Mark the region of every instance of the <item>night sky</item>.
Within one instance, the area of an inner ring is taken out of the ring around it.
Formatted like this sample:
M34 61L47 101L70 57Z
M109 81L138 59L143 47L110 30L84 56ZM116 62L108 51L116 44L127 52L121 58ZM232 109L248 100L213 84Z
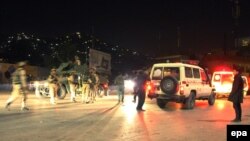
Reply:
M67 1L41 1L32 0L24 2L14 1L1 2L0 19L1 32L5 34L20 32L30 33L44 37L53 37L62 35L66 33L79 32L91 34L112 44L119 45L120 47L136 49L149 54L163 55L177 48L177 36L179 32L180 43L181 48L185 48L191 52L195 50L214 48L222 48L225 41L225 35L228 37L232 36L233 23L232 14L232 0L140 0L81 0L85 2ZM250 36L250 4L249 0L239 0L240 4L239 35L243 37ZM160 52L155 51L157 48Z

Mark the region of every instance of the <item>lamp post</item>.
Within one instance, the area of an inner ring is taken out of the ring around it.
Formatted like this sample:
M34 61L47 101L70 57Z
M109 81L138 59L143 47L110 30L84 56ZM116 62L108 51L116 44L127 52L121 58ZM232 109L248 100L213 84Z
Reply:
M239 46L239 23L240 11L239 0L232 0L233 4L232 7L232 11L233 23L234 27L233 31L234 35L234 47L237 49Z

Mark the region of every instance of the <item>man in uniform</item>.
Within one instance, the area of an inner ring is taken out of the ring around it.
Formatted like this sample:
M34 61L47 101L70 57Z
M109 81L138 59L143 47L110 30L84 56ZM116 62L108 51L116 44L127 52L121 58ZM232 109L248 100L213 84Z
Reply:
M118 76L117 75L114 81L114 85L115 83L117 85L118 99L118 103L122 102L123 104L124 100L124 77L122 73L120 72Z
M88 103L90 100L90 84L92 81L91 82L89 71L87 69L87 65L83 68L85 68L82 76L82 103Z
M7 101L5 108L8 109L9 109L9 106L20 96L22 96L22 99L21 110L28 110L30 109L26 107L27 93L26 94L27 88L26 72L24 68L24 67L26 64L27 63L23 61L18 63L18 67L16 71L12 74L12 85L13 87L10 98Z
M68 77L68 84L69 84L71 99L70 97L71 102L76 102L76 98L75 100L76 94L75 95L76 86L76 79L75 81L76 77L75 79L76 73L75 71L71 71L69 76Z
M96 99L95 100L97 93L98 95L98 88L100 83L99 78L99 77L96 72L96 68L92 67L94 68L90 68L90 82L91 80L90 88L90 92L91 102L93 103Z
M50 103L53 105L56 104L55 100L56 94L57 96L58 87L59 77L58 79L57 73L55 68L52 68L50 74L48 78L49 86L50 99Z

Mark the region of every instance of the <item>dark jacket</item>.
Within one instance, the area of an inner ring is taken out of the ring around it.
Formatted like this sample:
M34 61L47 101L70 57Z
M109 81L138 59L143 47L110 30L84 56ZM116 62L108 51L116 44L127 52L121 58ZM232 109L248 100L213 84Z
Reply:
M136 81L136 87L137 91L136 89L137 92L135 93L139 93L144 92L145 94L145 87L146 83L149 79L149 78L146 74L142 73L140 73L137 77L135 81Z
M244 83L242 78L240 74L238 74L234 76L234 80L232 85L232 89L229 95L228 100L234 103L243 103L243 93Z

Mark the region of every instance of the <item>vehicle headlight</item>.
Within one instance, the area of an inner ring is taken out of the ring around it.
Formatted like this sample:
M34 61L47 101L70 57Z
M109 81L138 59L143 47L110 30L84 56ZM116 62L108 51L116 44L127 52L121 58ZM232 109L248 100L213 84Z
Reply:
M124 87L129 89L133 89L135 85L135 82L131 80L125 80L124 83Z

